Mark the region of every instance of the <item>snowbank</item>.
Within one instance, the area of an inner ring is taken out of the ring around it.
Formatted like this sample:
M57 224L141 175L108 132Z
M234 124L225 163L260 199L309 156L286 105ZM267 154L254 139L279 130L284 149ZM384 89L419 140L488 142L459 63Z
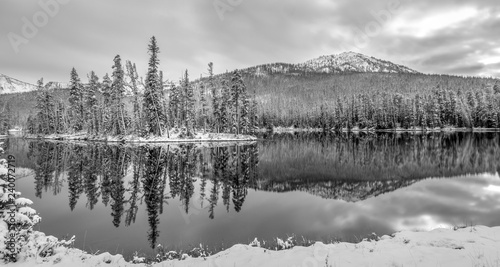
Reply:
M452 266L456 267L467 266L500 266L500 227L476 226L458 229L437 229L427 232L414 232L410 231L400 232L390 236L383 236L377 241L370 241L366 240L356 244L348 243L324 244L319 242L309 247L296 247L286 250L274 251L248 245L236 245L226 250L212 256L204 258L190 258L181 261L177 260L163 262L151 265L157 267L178 266L212 266L216 267L233 266L376 266ZM98 255L90 255L78 249L59 247L52 256L45 257L37 256L37 246L31 246L33 255L20 262L7 264L20 267L38 266L148 266L144 264L135 264L126 262L122 256L105 253ZM54 237L46 237L43 233L35 232L37 242L43 244Z

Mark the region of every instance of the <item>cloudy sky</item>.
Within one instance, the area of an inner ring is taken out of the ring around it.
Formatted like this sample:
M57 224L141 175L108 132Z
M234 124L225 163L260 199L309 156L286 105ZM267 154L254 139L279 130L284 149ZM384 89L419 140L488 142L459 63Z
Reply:
M167 0L0 0L0 73L33 83L42 76L48 80L68 82L71 67L75 67L82 77L93 69L100 76L111 71L112 59L116 54L137 64L140 75L145 75L146 69L148 40L153 34L157 37L161 51L161 68L168 79L177 80L186 68L194 78L206 73L206 64L213 61L216 73L265 63L280 62L298 63L323 55L335 54L350 50L402 64L422 72L464 75L500 76L500 7L497 0L462 1L458 0L336 0Z

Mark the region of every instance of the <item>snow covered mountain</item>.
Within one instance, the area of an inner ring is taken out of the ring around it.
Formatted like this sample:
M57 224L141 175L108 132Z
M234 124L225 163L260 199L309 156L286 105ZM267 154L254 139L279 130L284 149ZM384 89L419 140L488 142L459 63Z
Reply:
M27 83L0 73L0 94L23 93L37 90L37 86L34 84ZM45 88L52 89L64 89L69 88L69 83L64 83L60 82L50 81L45 84ZM133 95L131 87L130 79L127 74L125 77L126 89L125 95L129 96ZM137 82L138 92L144 92L144 87L142 82Z
M0 74L0 94L19 93L27 92L36 90L37 89L37 85L27 83L10 77L2 74Z
M395 73L420 73L405 66L396 64L391 62L364 55L359 53L351 52L346 52L336 55L322 56L318 58L307 61L303 63L296 64L282 63L275 63L256 66L242 70L245 74L260 76L264 76L272 74L287 74L296 75L312 73L334 73L357 72Z
M27 83L0 73L0 94L23 93L37 90L37 86L33 84ZM58 82L54 82L52 81L45 84L45 87L49 89L60 89L67 88L69 84Z

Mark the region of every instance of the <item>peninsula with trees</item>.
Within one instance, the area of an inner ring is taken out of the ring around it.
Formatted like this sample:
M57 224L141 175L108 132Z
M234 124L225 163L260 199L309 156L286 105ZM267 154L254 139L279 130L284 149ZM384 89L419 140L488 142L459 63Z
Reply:
M68 99L57 98L44 83L42 78L37 83L35 114L28 115L24 137L50 139L148 143L155 142L200 142L223 141L255 141L257 107L255 97L251 100L239 71L235 71L221 79L216 79L213 74L213 63L208 64L208 78L191 83L187 69L177 85L170 81L167 85L163 78L163 73L159 69L159 48L155 37L153 35L148 46L149 57L148 70L144 81L138 77L136 65L127 60L124 69L120 55L116 55L113 61L111 77L107 74L100 80L93 70L88 76L88 84L83 84L75 68L71 69Z

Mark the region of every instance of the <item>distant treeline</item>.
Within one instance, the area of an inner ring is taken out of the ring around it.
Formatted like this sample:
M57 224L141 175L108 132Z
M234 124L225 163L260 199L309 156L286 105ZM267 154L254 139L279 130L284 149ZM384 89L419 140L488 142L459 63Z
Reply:
M43 79L38 80L38 90L36 98L35 114L28 115L26 126L28 133L45 135L54 134L86 132L89 136L121 136L133 134L139 136L169 136L173 128L177 138L191 138L198 132L249 134L256 128L255 123L256 105L247 92L246 87L239 72L235 71L226 79L216 81L213 76L213 64L209 64L209 76L204 83L190 83L187 69L177 86L173 83L165 84L162 72L158 70L159 62L158 56L159 50L155 38L152 37L148 48L150 56L148 71L144 83L139 78L135 65L127 60L125 73L119 54L115 57L111 77L106 73L101 82L93 71L88 75L89 80L87 84L82 83L74 67L71 71L68 99L55 99L54 94L44 86ZM133 95L127 99L125 93L128 89ZM145 91L140 93L141 84ZM129 81L124 81L127 76Z
M260 127L298 127L305 128L312 127L332 130L351 129L357 127L364 129L370 128L377 129L406 128L419 127L428 128L449 126L454 127L476 127L497 128L499 124L500 102L500 85L498 80L474 77L461 77L441 75L368 73L349 73L345 74L325 74L298 76L278 75L262 77L258 76L245 76L249 90L255 90L258 97L259 123Z

